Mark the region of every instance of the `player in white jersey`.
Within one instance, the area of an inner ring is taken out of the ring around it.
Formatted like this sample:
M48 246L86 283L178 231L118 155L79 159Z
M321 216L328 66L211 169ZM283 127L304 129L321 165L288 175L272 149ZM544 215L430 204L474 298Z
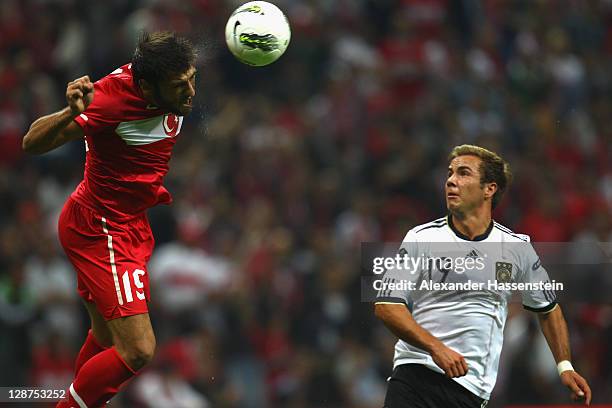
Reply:
M527 236L515 233L492 220L492 213L510 182L511 176L508 164L496 154L478 146L462 145L454 148L449 157L448 176L445 187L448 216L413 228L408 232L400 249L400 255L422 262L410 270L394 267L385 273L375 306L375 314L399 339L395 347L394 369L388 383L384 408L485 407L495 384L503 339L503 332L511 291L492 285L503 284L522 285L528 288L520 291L525 309L537 313L542 330L558 366L561 382L570 389L572 398L590 405L591 391L585 379L572 369L567 325L550 284L549 278ZM474 290L453 290L475 284Z

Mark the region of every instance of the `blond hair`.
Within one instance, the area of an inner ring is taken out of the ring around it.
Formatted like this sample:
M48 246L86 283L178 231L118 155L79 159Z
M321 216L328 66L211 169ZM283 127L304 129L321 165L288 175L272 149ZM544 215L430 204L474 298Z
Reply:
M497 190L492 199L492 209L496 208L504 193L512 182L512 175L509 164L502 158L498 154L479 146L471 145L466 145L455 146L448 157L449 162L457 157L467 155L475 156L481 159L481 163L479 169L481 176L480 181L482 185L493 182L497 184Z

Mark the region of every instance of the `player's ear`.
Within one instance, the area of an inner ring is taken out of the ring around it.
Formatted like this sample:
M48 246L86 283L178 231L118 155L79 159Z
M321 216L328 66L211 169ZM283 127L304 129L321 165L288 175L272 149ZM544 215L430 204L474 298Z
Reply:
M498 189L497 183L493 182L489 183L485 183L484 193L486 199L492 199L492 198L497 191Z

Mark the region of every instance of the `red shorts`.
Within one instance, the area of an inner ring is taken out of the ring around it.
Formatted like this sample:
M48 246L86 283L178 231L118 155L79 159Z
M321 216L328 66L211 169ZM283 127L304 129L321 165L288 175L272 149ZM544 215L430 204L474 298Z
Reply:
M58 229L60 241L67 255L77 272L77 284L79 295L86 301L95 303L98 310L107 321L120 317L148 313L147 303L150 299L149 280L146 265L151 255L154 245L154 239L146 215L141 216L127 222L118 223L101 216L94 211L69 198L65 204L59 219Z

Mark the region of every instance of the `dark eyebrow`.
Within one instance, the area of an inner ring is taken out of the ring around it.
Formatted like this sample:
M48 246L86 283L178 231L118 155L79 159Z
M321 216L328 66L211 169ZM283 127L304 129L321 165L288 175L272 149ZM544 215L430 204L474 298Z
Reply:
M197 71L198 70L194 70L194 73L193 71L192 75L185 79L176 79L169 81L173 84L183 83L186 80L188 80L192 78L196 75Z
M461 170L465 170L474 171L468 166L462 165L464 166L460 166L455 170L459 171ZM449 172L454 170L453 169L452 166L449 166L448 169Z

